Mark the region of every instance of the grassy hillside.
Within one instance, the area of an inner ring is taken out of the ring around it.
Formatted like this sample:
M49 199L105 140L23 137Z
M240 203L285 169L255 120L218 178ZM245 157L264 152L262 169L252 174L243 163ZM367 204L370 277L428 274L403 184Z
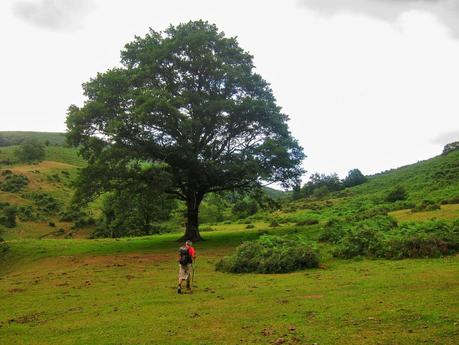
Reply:
M9 146L18 145L26 139L35 139L41 142L46 143L50 145L57 145L62 146L65 142L65 133L53 132L41 132L19 131L0 131L0 147L5 146Z

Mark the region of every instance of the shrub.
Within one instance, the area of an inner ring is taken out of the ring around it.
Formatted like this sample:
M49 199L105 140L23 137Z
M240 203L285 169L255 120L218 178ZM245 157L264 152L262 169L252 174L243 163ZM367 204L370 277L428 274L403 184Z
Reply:
M304 220L298 221L295 223L297 226L301 226L314 225L319 223L319 220L317 219L306 219Z
M247 224L245 228L247 229L251 229L255 228L255 225L251 224Z
M325 223L324 230L318 239L321 241L335 243L339 242L345 235L347 231L347 224L343 220L336 218L332 218Z
M43 144L34 139L30 139L22 142L21 144L15 152L15 154L19 161L26 162L38 162L44 160L45 156L45 148Z
M385 201L389 202L393 202L401 200L406 200L408 196L408 194L405 189L401 186L396 186L395 188L390 191L389 192L386 196L385 199Z
M349 231L343 239L339 243L333 252L333 256L349 259L358 256L378 257L382 249L382 237L376 230L369 228L356 228Z
M284 273L307 268L319 267L319 256L316 250L302 238L298 236L292 237L284 237L268 235L264 235L254 241L245 242L237 247L233 255L222 258L216 265L216 270L224 272L241 273L247 273L251 272L262 273Z
M441 204L459 204L459 196L454 196L454 197L447 199L442 200Z
M17 212L18 218L22 221L31 221L38 220L39 216L35 213L31 205L22 205L17 207Z
M61 208L59 204L56 199L50 195L46 193L42 192L33 192L28 195L34 202L38 210L43 213L48 214L53 214L57 213L60 209Z
M453 254L459 251L459 221L457 220L451 224L441 221L414 222L401 224L387 232L379 232L369 228L355 228L348 232L335 249L333 255L339 257L346 258L350 258L363 255L363 256L393 259L429 257L437 257L445 255Z
M413 213L418 212L428 211L432 211L440 209L440 205L430 200L423 200L411 210Z
M20 192L23 189L28 185L29 181L27 177L22 175L7 174L5 178L1 184L0 183L0 188L2 191L14 193Z
M0 216L0 224L4 225L4 226L9 228L13 228L17 225L16 220L17 212L16 207L8 204L2 204L0 210L1 211Z

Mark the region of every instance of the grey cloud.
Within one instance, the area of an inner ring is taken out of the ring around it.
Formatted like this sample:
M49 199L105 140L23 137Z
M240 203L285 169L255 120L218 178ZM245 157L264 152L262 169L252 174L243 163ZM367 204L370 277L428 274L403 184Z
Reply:
M443 145L454 142L459 141L459 130L454 131L445 133L444 133L435 138L432 142L436 144Z
M15 16L28 23L36 26L54 31L66 31L75 29L81 26L81 23L85 16L90 12L93 7L92 0L33 0L23 1L25 0L15 2L12 9Z
M459 36L459 0L297 0L302 5L315 10L323 14L334 15L332 14L347 12L358 13L388 21L395 21L404 13L410 10L422 10L433 14L450 29L453 35Z

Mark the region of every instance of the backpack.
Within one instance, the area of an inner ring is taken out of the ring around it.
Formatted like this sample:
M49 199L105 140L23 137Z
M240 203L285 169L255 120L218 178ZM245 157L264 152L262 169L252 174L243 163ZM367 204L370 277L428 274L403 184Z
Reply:
M180 246L179 253L180 257L179 262L181 265L185 266L193 262L188 248L184 246L182 246L181 248Z

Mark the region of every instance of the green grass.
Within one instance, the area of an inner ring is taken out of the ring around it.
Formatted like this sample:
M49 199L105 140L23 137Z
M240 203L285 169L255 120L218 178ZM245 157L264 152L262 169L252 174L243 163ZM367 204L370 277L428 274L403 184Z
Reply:
M278 275L245 274L239 275L214 272L214 264L222 256L231 252L237 244L259 234L224 230L205 233L206 242L197 243L198 258L195 290L191 294L177 295L175 291L177 270L176 255L178 234L116 240L27 240L10 242L12 251L3 261L4 272L0 277L0 338L4 344L269 344L284 339L287 344L456 344L459 339L457 324L459 312L459 257L422 260L383 261L377 260L343 261L325 257L322 268Z

